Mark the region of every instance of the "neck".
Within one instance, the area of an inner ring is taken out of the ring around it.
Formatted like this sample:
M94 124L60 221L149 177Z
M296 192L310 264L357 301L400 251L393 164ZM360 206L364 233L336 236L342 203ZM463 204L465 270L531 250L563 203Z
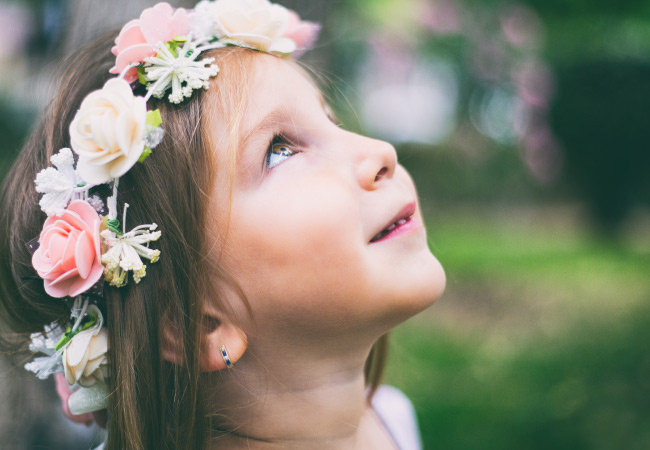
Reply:
M368 404L363 369L369 348L355 352L339 353L336 358L324 356L316 357L284 356L280 364L270 348L258 352L250 351L230 370L221 372L216 376L213 401L214 409L215 448L222 449L344 449L348 450L375 449L393 449L391 442ZM254 342L250 342L249 349L255 348Z

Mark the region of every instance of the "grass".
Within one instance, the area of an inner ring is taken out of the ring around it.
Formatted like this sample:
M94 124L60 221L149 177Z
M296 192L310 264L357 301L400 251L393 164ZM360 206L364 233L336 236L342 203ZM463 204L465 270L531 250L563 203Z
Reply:
M639 245L648 235L615 243L598 240L561 210L537 212L453 213L427 220L432 249L444 265L448 276L447 293L431 308L394 331L387 380L404 390L414 403L418 412L425 449L483 450L488 449L650 449L650 341L646 336L650 315L650 246Z

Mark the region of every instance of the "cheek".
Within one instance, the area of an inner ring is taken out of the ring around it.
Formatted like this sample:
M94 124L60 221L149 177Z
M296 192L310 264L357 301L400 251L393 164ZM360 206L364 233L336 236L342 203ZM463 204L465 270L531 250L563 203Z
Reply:
M287 194L269 195L265 192L239 199L235 199L227 245L223 263L230 274L237 280L247 296L255 313L266 317L270 314L287 314L288 309L292 315L314 314L314 308L335 303L337 298L346 298L356 294L357 284L352 282L363 277L362 251L365 246L361 224L358 202L341 183L322 183L312 178L304 189L278 190Z

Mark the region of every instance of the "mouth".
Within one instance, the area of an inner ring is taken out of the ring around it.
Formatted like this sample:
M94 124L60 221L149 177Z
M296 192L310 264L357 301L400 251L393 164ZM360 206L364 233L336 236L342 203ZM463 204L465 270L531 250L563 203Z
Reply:
M369 243L373 243L387 239L392 236L397 234L401 231L407 229L409 224L414 220L412 216L415 212L415 203L411 202L404 207L388 224L385 228L384 228L371 239Z

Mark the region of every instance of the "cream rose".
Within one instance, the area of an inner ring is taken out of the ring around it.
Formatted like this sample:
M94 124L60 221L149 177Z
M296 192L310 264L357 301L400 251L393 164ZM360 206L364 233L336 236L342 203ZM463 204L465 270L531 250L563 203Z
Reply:
M85 181L94 184L103 184L126 173L139 159L145 148L146 124L147 109L144 98L135 96L126 80L115 78L107 81L101 90L95 91L86 96L70 126L71 147L79 156L77 167L78 172Z
M289 11L281 5L274 4L266 0L217 0L216 2L202 1L195 6L194 16L198 22L208 25L203 34L212 34L227 42L268 52L286 54L292 53L296 48L296 43L285 36L289 21Z
M77 382L80 386L87 387L93 385L98 382L104 382L107 375L107 362L106 353L108 349L108 337L106 327L93 330L85 330L73 337L70 343L63 352L63 360L64 372L66 380L70 386Z

